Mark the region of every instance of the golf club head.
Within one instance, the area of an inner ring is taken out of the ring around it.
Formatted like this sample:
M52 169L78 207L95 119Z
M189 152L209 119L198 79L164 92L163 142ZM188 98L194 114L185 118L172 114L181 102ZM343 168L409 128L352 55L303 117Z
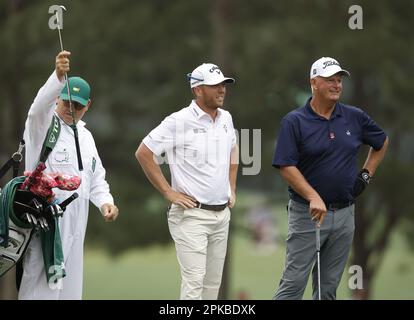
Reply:
M55 14L56 16L57 21L59 24L59 16L57 10ZM65 11L66 11L68 10L64 7L66 6L61 5L58 6ZM63 52L63 45L61 42L61 48ZM61 28L59 27L57 28L60 34L60 30Z
M28 223L33 224L33 222L31 218L29 213L25 213L26 221L27 219Z
M30 214L30 217L32 221L32 224L35 228L38 227L38 221L35 216Z
M44 232L45 230L45 232L50 230L49 227L49 226L46 219L43 217L41 217L40 222L41 222L41 226L43 230Z

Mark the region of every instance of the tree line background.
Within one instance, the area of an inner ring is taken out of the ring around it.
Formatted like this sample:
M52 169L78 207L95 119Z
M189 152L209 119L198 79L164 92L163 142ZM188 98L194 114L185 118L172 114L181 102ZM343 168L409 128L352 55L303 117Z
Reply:
M412 143L414 115L412 100L414 81L413 1L399 0L377 2L363 1L292 0L288 1L261 0L255 1L220 0L204 1L119 0L101 1L96 0L62 1L68 10L64 15L62 32L65 49L71 51L71 75L80 75L91 84L93 105L84 118L93 133L111 185L111 189L121 213L118 221L110 227L95 217L97 210L91 210L87 238L88 245L104 247L114 255L131 248L171 243L165 213L167 204L149 183L135 160L134 153L142 138L167 115L188 105L192 97L185 75L203 62L217 63L225 74L236 78L236 83L228 87L226 106L232 114L236 129L261 129L261 173L254 176L239 175L238 190L261 192L273 203L287 202L286 186L271 164L278 127L283 115L303 103L309 95L309 67L320 56L334 56L352 75L344 81L343 102L361 107L386 131L390 139L389 150L372 183L357 203L356 230L351 263L359 265L364 269L364 289L353 291L356 298L369 299L371 286L393 232L403 232L406 241L414 247L414 204L412 192L414 148ZM38 90L53 70L55 57L60 49L57 30L48 29L50 0L2 0L0 4L0 136L0 161L5 162L16 149L23 132L27 111ZM351 30L347 24L351 16L347 9L356 4L363 8L363 30ZM366 148L361 150L361 165L366 156ZM236 207L233 213L235 221L241 208Z

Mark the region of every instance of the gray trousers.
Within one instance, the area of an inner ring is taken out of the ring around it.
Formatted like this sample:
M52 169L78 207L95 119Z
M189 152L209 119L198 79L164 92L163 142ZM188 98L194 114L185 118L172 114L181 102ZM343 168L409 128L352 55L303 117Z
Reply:
M288 207L288 235L286 243L286 254L284 271L277 291L273 299L278 300L301 300L308 281L309 274L313 266L313 299L318 300L318 289L316 255L316 224L311 219L308 205L291 200L290 199ZM348 257L352 243L354 231L354 213L355 205L350 206L336 211L328 211L321 227L320 234L321 246L320 253L321 295L321 299L326 300L331 300L336 299L336 291L341 279Z

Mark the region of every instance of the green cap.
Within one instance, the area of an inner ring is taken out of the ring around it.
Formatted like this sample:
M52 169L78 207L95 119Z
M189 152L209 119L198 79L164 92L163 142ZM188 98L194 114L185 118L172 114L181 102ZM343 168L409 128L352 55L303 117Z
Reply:
M83 79L79 77L71 77L67 80L69 81L70 93L72 101L75 101L79 103L84 106L86 106L89 100L90 96L90 87L88 83ZM68 90L67 87L67 82L61 92L60 97L63 100L69 100Z

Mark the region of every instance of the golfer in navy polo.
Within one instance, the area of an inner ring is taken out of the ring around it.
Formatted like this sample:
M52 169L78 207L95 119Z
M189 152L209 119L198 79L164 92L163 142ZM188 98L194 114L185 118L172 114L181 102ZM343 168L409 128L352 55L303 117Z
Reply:
M280 174L289 185L288 228L285 268L274 299L301 299L305 290L310 272L313 266L313 299L318 299L319 292L322 299L334 299L347 261L354 233L354 202L368 184L385 154L388 143L388 138L382 129L362 110L339 102L342 91L342 77L350 75L348 71L344 70L334 58L323 57L313 63L310 72L310 80L312 95L304 106L291 111L282 119L272 166L280 169ZM363 168L359 171L357 167L357 153L362 143L371 146ZM317 230L320 229L320 277L318 277L316 238Z

